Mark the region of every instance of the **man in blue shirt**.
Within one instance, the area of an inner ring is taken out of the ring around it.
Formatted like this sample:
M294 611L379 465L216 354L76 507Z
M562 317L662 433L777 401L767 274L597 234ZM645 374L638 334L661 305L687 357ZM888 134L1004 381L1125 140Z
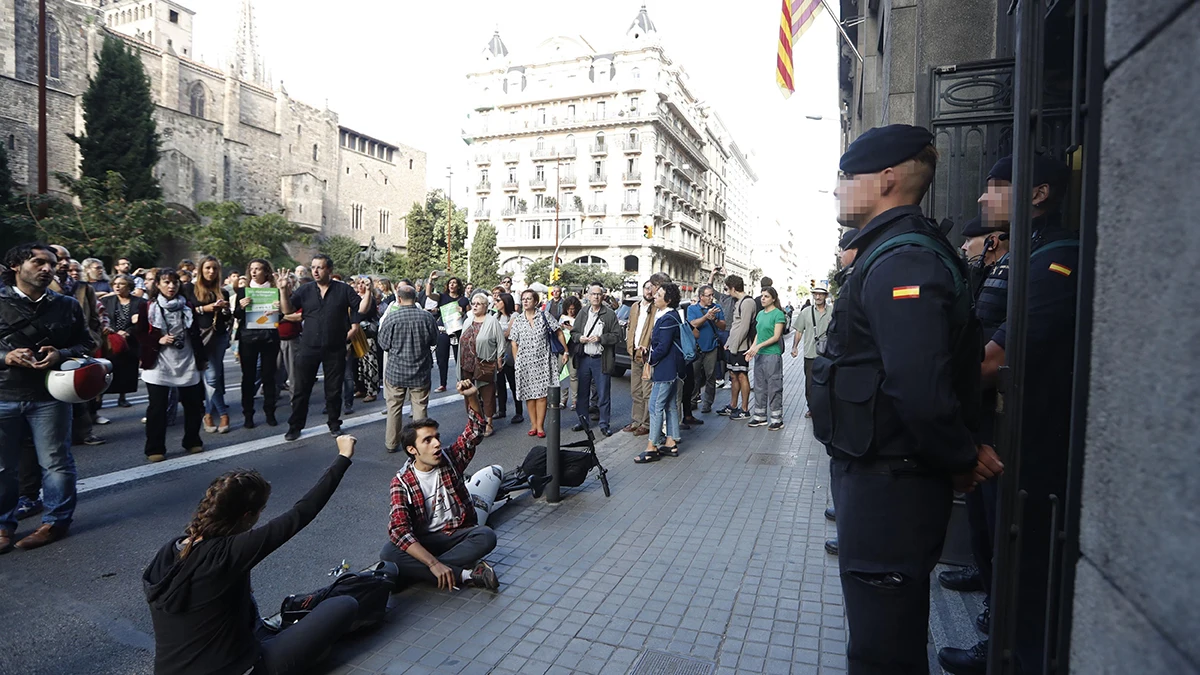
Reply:
M711 413L716 389L716 377L720 353L719 348L721 344L718 333L725 330L726 324L723 308L715 302L715 289L710 285L704 285L699 292L699 302L689 306L687 310L687 318L697 338L697 348L700 353L694 363L696 387L702 387L701 413ZM684 402L689 408L689 413L684 421L690 424L695 422L690 413L690 402Z

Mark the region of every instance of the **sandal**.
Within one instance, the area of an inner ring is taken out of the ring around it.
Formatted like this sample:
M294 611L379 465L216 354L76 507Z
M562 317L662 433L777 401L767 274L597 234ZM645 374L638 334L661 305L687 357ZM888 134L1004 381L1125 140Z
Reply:
M531 437L536 436L538 432L534 430L528 430L527 435Z
M362 402L367 403L373 402L377 400L377 396L373 394L367 396L362 399Z
M673 457L679 457L679 447L677 446L659 446L656 451L660 456Z
M489 437L495 434L494 429L490 421L485 428L484 437Z
M660 461L661 457L657 450L653 451L648 450L642 452L634 458L634 463L640 464Z
M546 433L543 431L538 431L535 435L539 438L546 438Z

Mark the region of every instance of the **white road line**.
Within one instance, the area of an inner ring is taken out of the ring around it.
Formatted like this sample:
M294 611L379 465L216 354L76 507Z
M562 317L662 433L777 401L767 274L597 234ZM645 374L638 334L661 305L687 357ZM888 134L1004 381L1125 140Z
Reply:
M77 493L82 494L184 469L257 451L289 444L280 433L270 436L192 455L186 455L153 464L141 465L93 477L79 479L77 483ZM358 417L343 420L342 429L349 429L386 420L376 411L370 411ZM328 434L328 426L322 424L304 429L301 439ZM450 395L429 401L428 408L435 408L462 400L458 395ZM408 413L410 408L406 406L403 412Z

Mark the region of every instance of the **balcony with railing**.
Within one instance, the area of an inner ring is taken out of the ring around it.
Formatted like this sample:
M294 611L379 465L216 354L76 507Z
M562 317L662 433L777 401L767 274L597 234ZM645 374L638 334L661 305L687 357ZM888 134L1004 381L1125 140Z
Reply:
M602 215L606 213L607 208L605 204L593 204L587 206L587 213L591 215Z
M539 159L549 159L555 157L555 149L552 147L540 147L532 150L531 153L531 157L536 160Z
M480 181L475 187L475 192L491 192L491 185L490 181Z
M590 145L590 153L595 156L607 155L609 147L607 143L596 143Z
M624 202L621 207L621 214L636 214L640 213L640 202Z
M530 187L531 189L540 190L545 190L547 183L544 178L534 178L529 181Z
M520 152L503 152L503 161L506 163L516 163L520 161Z
M474 218L478 220L490 219L491 209L476 209L474 213Z
M560 175L558 179L559 185L565 187L572 187L576 185L576 178L573 173L566 175Z
M684 211L678 209L671 212L671 220L697 232L702 232L701 227L698 221L690 214Z
M623 142L623 152L626 154L637 154L642 152L642 144L641 140L628 139Z
M589 176L589 184L593 186L601 186L607 184L607 179L605 174L599 173L594 173Z
M559 153L559 157L566 158L573 158L577 156L577 146L571 145L561 149Z
M623 182L627 184L637 183L641 183L641 172L623 172Z
M475 157L475 163L478 165L491 165L491 154L476 154Z
M506 208L501 211L502 218L507 219L515 219L518 211L514 208Z

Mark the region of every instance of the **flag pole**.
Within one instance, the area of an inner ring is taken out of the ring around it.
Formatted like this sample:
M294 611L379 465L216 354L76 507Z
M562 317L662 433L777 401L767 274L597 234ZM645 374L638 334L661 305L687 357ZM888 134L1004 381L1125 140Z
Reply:
M835 22L842 37L850 47L860 63L863 63L863 58L857 49L853 41L851 41L841 22L838 18L839 15L834 13L827 0L820 0L822 4L825 8L828 14Z

